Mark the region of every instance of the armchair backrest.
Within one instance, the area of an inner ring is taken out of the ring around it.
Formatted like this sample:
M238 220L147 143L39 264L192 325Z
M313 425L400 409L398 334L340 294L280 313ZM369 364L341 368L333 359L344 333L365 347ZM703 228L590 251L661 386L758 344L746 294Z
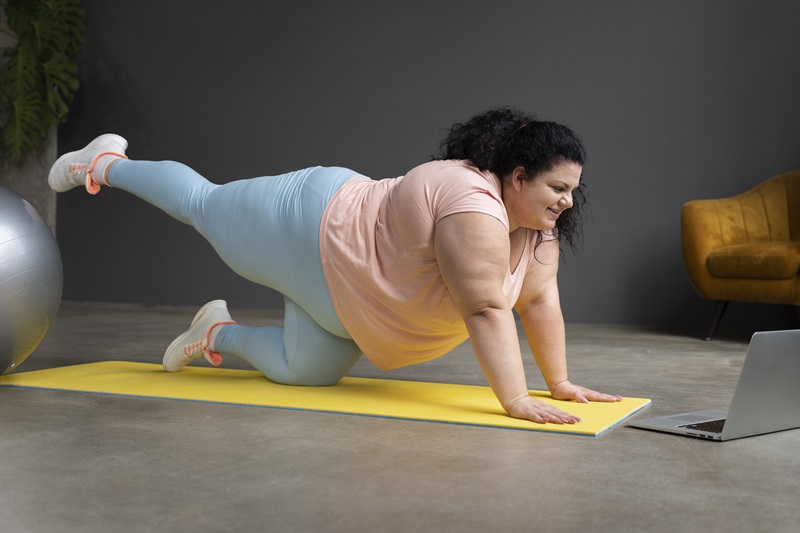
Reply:
M765 181L748 191L720 202L717 206L717 212L721 226L722 240L725 245L744 244L754 242L800 240L800 171L793 171L776 176Z

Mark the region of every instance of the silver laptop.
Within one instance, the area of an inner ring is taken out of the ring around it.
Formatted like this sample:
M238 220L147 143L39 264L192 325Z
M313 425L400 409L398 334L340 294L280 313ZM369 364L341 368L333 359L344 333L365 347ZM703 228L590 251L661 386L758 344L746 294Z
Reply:
M719 410L705 410L666 416L634 420L627 425L634 427L679 434L720 441L730 440L800 427L800 330L758 332L753 335L734 396L727 412Z

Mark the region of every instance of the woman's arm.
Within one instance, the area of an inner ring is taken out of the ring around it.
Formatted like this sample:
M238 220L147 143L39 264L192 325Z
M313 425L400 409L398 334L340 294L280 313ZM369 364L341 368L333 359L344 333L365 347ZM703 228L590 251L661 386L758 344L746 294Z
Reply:
M503 292L503 283L508 269L510 248L508 231L500 221L488 215L477 213L460 213L445 217L436 225L435 240L435 253L444 282L464 320L476 355L489 384L503 407L512 417L528 419L536 422L575 423L577 418L553 406L529 396L513 312Z
M622 400L619 396L600 393L572 384L568 379L566 356L565 328L560 303L557 279L559 259L559 248L557 239L541 243L536 250L536 259L528 268L521 293L515 308L520 316L529 345L539 368L553 397L562 400L574 400L584 403L591 401L601 401L612 402Z

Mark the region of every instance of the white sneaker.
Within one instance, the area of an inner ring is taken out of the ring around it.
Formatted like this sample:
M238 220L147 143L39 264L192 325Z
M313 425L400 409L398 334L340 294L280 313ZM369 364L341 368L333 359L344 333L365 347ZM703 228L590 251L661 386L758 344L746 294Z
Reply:
M96 138L81 150L70 152L61 156L55 163L49 173L48 182L51 189L57 192L64 192L84 184L89 193L96 194L100 191L100 186L92 180L91 175L97 160L101 155L112 154L125 158L125 151L128 145L127 141L121 136L113 134L105 134Z
M196 314L189 329L175 339L169 346L164 354L163 365L166 372L177 372L192 361L204 356L212 365L219 366L222 362L220 354L209 349L209 336L212 329L217 325L230 324L235 324L228 311L226 302L222 300L214 300L204 305Z

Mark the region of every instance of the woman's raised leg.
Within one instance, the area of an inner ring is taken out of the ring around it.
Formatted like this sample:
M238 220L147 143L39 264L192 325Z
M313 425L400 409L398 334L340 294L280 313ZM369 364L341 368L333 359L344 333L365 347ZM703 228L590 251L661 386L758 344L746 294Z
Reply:
M336 315L322 270L319 246L319 226L323 212L330 198L354 173L348 169L315 167L280 175L241 180L221 185L211 183L189 167L180 163L119 160L109 169L108 180L110 184L136 195L180 221L193 226L212 246L223 260L236 272L248 280L274 289L298 304L321 326L332 333L346 338L350 337Z
M204 236L229 266L243 277L282 292L286 298L286 322L284 327L250 328L234 324L214 324L198 329L197 316L191 328L176 340L187 341L175 349L201 350L192 359L212 351L239 356L277 382L314 385L332 384L342 377L360 356L360 351L336 316L321 266L319 251L319 225L325 206L337 189L356 173L342 168L311 168L278 176L257 178L215 185L182 163L134 161L117 158L102 175L105 183L136 195L180 221L191 225ZM91 180L91 169L109 164L90 147L62 156L51 172L50 182L66 190L82 183L81 177L71 174L76 163ZM117 136L102 136L94 144L110 145L113 151L123 153L127 143ZM229 317L223 301L221 311L216 303L207 320Z

